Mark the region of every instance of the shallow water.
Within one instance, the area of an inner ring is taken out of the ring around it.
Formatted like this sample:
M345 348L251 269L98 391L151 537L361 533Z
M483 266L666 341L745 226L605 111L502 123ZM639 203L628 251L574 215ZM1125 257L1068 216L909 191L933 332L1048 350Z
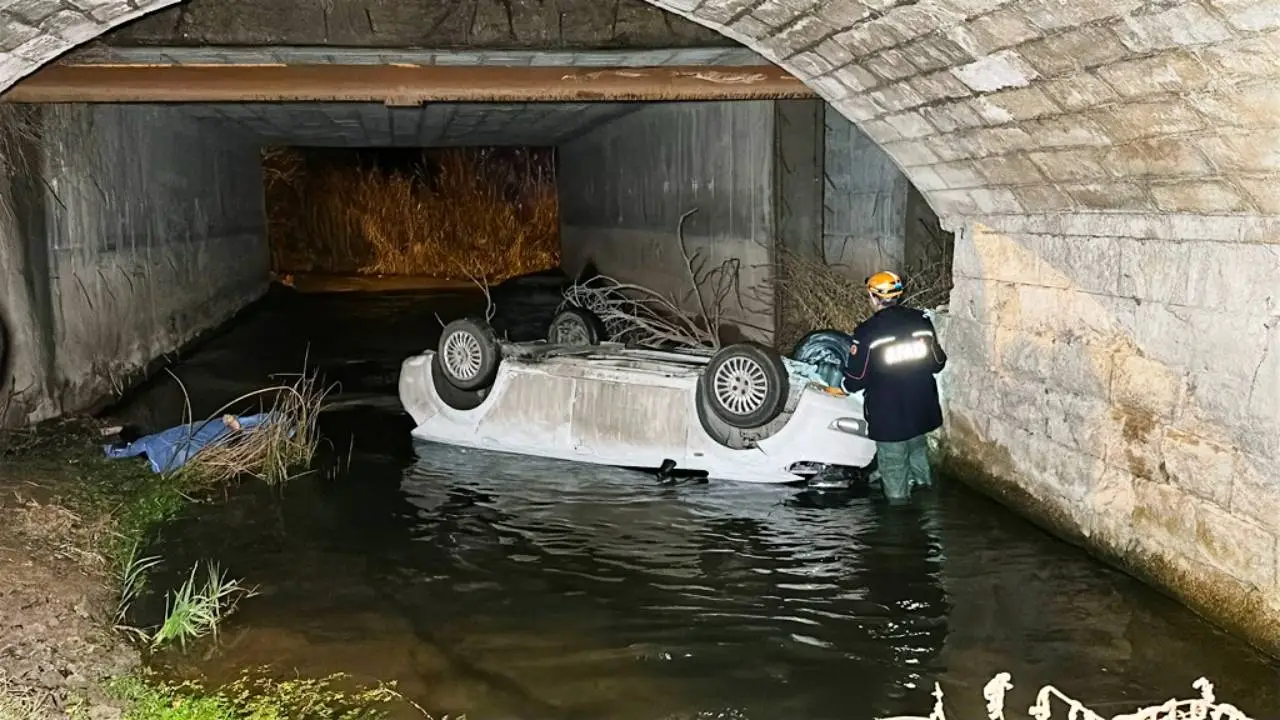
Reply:
M716 482L664 486L642 473L414 443L394 398L395 369L404 355L435 343L438 309L446 320L473 300L420 295L348 296L275 299L203 348L178 370L200 415L276 372L296 372L303 354L343 384L350 407L325 414L322 428L333 449L320 473L291 483L281 497L251 486L177 524L161 543L170 582L198 559L211 558L261 590L226 627L221 649L204 657L162 659L177 672L229 679L241 667L262 665L314 675L342 671L362 680L397 680L402 691L433 713L490 718L752 718L859 719L897 713L928 714L934 681L944 684L950 717L984 717L981 687L997 671L1013 673L1012 711L1028 707L1041 683L1053 683L1106 716L1193 693L1190 683L1203 674L1215 682L1219 695L1261 719L1280 714L1280 667L1128 577L1108 569L959 485L945 484L910 508L888 508L870 498ZM132 399L119 416L159 427L182 397L162 381Z

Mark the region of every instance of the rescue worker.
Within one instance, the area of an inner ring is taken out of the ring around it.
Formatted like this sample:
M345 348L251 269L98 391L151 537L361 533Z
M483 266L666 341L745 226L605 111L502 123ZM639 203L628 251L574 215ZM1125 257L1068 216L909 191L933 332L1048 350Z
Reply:
M855 328L845 371L844 388L850 393L865 389L864 408L869 438L877 443L877 465L885 496L893 504L907 502L914 486L931 487L932 475L927 455L927 434L942 426L942 414L935 377L946 365L947 357L937 340L933 323L922 311L902 305L903 283L896 273L880 271L866 279L866 290L875 313Z

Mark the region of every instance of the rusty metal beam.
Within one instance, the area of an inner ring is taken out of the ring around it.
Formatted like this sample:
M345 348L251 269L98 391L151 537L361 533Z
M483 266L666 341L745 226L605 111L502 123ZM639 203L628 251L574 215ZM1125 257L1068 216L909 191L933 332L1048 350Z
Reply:
M775 99L814 97L814 93L795 77L774 66L688 66L620 68L456 66L296 65L58 65L51 65L23 79L0 97L0 102L20 103L291 102L376 102L394 106L417 105L427 102L654 101Z

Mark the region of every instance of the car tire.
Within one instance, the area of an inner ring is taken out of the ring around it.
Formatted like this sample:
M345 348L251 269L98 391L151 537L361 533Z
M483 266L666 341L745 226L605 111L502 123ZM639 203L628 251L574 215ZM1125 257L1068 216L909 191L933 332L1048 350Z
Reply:
M577 306L569 306L558 312L550 323L547 333L547 341L552 344L563 345L596 345L605 340L607 335L604 323L594 312Z
M476 391L492 384L496 376L501 357L500 343L496 333L487 322L474 318L462 318L453 321L444 327L437 348L437 354L440 358L441 375L448 383L461 390Z
M453 410L466 411L479 407L489 395L491 388L483 388L479 390L464 390L452 385L445 376L439 354L433 354L431 362L431 374L433 387L443 403Z
M768 424L783 412L790 390L789 377L781 356L773 349L760 343L747 341L727 346L716 353L706 365L698 379L699 403L704 403L717 419L732 427L742 429L755 428Z

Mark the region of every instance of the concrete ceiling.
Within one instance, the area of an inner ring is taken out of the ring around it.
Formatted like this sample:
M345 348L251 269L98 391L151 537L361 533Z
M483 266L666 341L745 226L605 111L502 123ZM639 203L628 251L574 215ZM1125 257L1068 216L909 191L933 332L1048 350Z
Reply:
M711 65L726 66L754 66L772 64L764 58L746 47L678 48L654 50L566 51L522 51L516 50L474 51L380 48L299 47L266 46L258 47L139 47L121 48L93 46L75 52L60 62L78 64L172 64L183 65L204 64L237 65L275 64L298 65L329 64L356 65L432 65L627 67Z
M269 144L343 147L398 147L488 145L557 145L597 125L641 108L639 103L587 103L526 103L522 104L436 103L417 108L358 103L302 103L202 104L190 106L190 111L202 118L237 124ZM757 66L771 63L746 47L679 48L651 50L563 51L470 51L382 48L294 47L119 47L91 46L70 55L64 62L91 64L255 65L260 64L308 65L321 64L362 65L390 65L634 67L716 65Z
M342 147L394 147L496 145L557 145L595 126L639 109L642 103L536 103L514 104L438 103L420 107L388 107L378 104L350 103L259 103L255 104L198 104L187 106L198 117L238 125L260 138L264 144Z

